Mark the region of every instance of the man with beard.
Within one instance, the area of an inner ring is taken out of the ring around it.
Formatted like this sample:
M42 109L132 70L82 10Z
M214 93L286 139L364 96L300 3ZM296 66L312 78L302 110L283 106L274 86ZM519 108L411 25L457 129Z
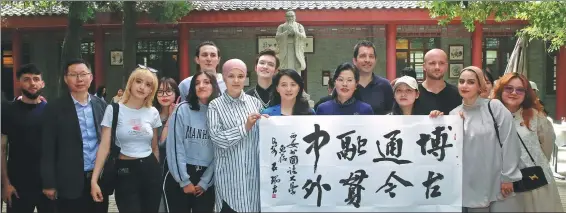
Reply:
M448 83L444 80L444 76L448 69L448 58L446 53L440 49L432 49L425 54L424 59L423 69L426 79L419 86L419 90L420 94L419 99L419 104L425 112L430 112L434 110L438 110L442 112L446 115L448 115L450 111L458 106L462 103L462 98L459 94L457 87Z
M88 90L93 79L92 74L87 62L82 59L74 59L67 63L63 75L63 79L66 85L64 93L59 97L50 101L46 108L42 136L43 137L41 155L41 175L43 192L50 200L57 200L57 210L61 213L108 213L108 191L105 195L102 202L95 202L90 194L91 190L91 180L101 136L101 122L107 105L104 100L90 94Z
M384 115L388 113L392 110L393 102L393 91L392 87L387 79L378 76L373 73L377 60L376 55L376 49L373 43L369 41L360 41L354 48L353 64L360 70L360 78L358 88L362 99L361 101L368 103L372 108L375 115Z
M1 128L2 134L2 157L1 161L2 165L2 196L7 205L7 212L28 213L32 213L37 206L38 213L50 212L54 212L54 202L46 198L42 193L42 189L40 175L40 157L42 122L41 116L47 103L39 98L44 84L41 71L33 64L25 64L16 74L23 97L12 102L2 102ZM9 152L7 153L7 145L9 145Z

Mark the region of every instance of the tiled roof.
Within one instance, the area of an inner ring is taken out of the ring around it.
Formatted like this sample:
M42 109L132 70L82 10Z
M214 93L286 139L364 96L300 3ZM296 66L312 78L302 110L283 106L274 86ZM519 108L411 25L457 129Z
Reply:
M20 1L19 3L9 4L2 5L1 9L0 16L39 16L60 15L64 15L68 13L68 8L64 6L59 4L55 4L49 8L37 8L30 4L29 6L25 7L23 5Z
M282 1L274 0L272 1L192 1L195 11L216 11L239 10L281 10L292 9L296 10L305 9L384 9L407 8L421 8L417 1L332 1ZM24 7L20 4L16 3L15 5L8 4L2 5L0 13L1 16L37 16L60 15L67 15L68 9L58 3L50 8L45 8L39 9L32 6Z
M419 8L418 1L282 1L274 0L272 1L192 1L194 6L195 10L205 11L232 10L268 10L291 9L378 9L401 8Z

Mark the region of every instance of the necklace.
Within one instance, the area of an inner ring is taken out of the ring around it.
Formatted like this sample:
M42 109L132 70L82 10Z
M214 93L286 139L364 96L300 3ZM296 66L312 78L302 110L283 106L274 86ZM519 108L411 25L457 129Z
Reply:
M259 94L258 95L257 88L254 88L254 96L261 101L262 104L264 108L268 108L267 107L269 104L271 100L269 100L266 104L263 100Z

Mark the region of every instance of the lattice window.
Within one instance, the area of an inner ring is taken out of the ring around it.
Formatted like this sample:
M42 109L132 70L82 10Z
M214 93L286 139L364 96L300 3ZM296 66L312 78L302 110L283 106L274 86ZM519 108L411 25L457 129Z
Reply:
M436 37L426 37L422 38L398 38L396 44L397 68L398 72L406 67L410 67L415 69L417 80L422 80L424 77L423 67L424 59L424 55L428 50L440 47L440 38Z
M137 47L136 62L156 69L159 71L157 76L161 77L165 76L174 78L179 83L178 75L179 77L178 64L178 45L177 40L160 40L148 39L144 40L138 39L137 43Z

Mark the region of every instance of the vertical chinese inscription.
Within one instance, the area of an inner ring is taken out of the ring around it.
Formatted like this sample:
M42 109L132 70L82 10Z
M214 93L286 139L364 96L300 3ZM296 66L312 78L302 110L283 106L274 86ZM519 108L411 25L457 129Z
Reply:
M295 184L296 180L295 176L296 176L297 172L296 170L296 166L299 162L299 158L296 154L298 147L298 143L295 142L297 137L297 133L292 133L290 137L291 141L291 143L285 147L289 149L290 155L290 156L288 160L289 164L291 165L287 171L288 174L290 175L289 180L290 181L289 186L288 192L292 195L296 194L296 193L295 189L299 186Z
M281 181L277 174L276 176L275 174L278 169L277 165L277 161L276 160L272 163L271 168L272 174L271 178L272 192L272 198L276 198L278 183ZM274 158L276 158L278 153L277 151L277 147L278 143L275 137L272 137L272 141L271 152L273 154Z

